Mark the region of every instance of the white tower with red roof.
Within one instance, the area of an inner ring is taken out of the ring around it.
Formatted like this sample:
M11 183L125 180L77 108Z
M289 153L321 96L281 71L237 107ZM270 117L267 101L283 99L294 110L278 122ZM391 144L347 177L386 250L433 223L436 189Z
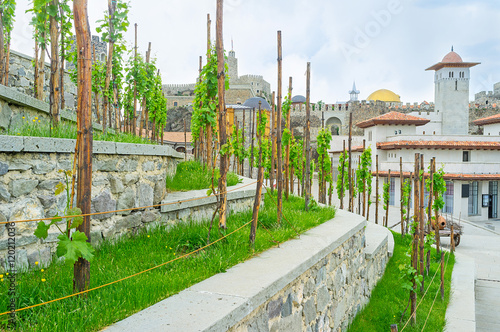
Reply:
M442 129L441 134L446 135L467 135L469 131L469 92L470 68L479 64L478 62L463 62L462 58L454 51L452 46L452 50L438 63L425 70L435 70L435 75L434 79L435 85L435 110L442 113Z

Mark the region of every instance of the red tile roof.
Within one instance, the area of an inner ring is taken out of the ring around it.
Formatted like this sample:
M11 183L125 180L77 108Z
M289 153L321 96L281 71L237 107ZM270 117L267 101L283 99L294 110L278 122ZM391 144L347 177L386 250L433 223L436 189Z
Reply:
M398 112L393 111L368 120L360 122L356 124L359 128L366 128L374 126L379 124L386 125L396 124L405 125L414 125L418 126L423 125L429 122L429 119L422 118ZM405 106L402 107L405 108Z
M491 181L500 180L500 174L471 174L449 173L444 173L444 180L459 180L470 181L483 180L487 180ZM379 177L388 177L388 171L379 171ZM400 177L399 171L391 171L391 177ZM410 178L410 172L403 172L403 178ZM424 173L424 177L428 177L431 175L428 173ZM376 172L371 173L375 176Z
M441 149L464 150L500 150L500 142L476 141L406 141L402 141L386 142L377 143L377 148L383 150L415 149Z
M474 124L479 126L482 125L492 124L496 123L500 123L500 113L495 115L483 118L473 121Z

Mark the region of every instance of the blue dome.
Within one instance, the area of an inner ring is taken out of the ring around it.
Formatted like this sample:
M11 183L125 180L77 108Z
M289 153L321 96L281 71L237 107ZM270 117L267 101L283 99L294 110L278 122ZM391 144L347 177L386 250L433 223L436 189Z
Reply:
M247 99L243 104L243 106L245 106L257 109L259 108L259 100L261 103L261 109L271 110L271 106L269 104L264 98L258 97L254 97Z
M304 96L300 95L295 95L297 96L293 96L291 100L293 104L294 103L304 103L306 102L306 98Z

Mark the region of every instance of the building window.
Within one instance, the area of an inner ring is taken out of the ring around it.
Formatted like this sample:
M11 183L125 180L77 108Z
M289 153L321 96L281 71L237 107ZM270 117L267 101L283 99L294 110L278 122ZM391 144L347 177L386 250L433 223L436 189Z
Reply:
M368 134L368 141L372 141L372 131L369 131Z
M395 203L395 178L391 178L390 180L389 197L389 205L394 205Z
M451 181L446 181L446 191L443 196L444 202L445 203L442 210L443 213L453 214L453 205L454 187L454 183Z
M470 184L469 189L468 208L468 212L469 216L478 215L478 181L474 181Z
M470 160L470 151L463 151L463 162L469 162Z
M423 135L425 135L425 131L423 131Z
M178 106L178 102L174 102L174 106Z
M458 88L458 81L455 81L455 89L457 92Z

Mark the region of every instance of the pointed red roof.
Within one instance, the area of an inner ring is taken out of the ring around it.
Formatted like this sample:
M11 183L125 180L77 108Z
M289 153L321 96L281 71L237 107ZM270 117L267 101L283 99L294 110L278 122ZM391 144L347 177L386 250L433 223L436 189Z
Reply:
M363 121L356 124L359 128L366 128L371 127L377 125L411 125L420 126L425 124L429 122L429 119L422 118L398 112L394 111L387 113L374 118Z
M500 123L500 113L495 115L483 118L473 121L474 124L479 126L482 125L492 124L496 123Z

